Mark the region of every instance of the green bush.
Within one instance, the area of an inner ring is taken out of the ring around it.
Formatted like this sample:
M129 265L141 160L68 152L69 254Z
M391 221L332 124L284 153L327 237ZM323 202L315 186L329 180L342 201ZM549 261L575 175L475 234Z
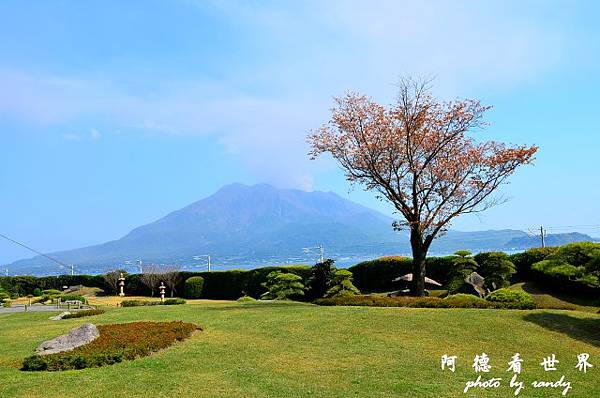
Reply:
M585 266L596 257L600 254L600 243L588 242L578 242L576 243L572 243L559 247L555 253L547 257L548 259L561 261L577 267L580 266Z
M357 295L355 296L345 296L319 299L314 302L319 305L336 306L360 306L383 307L401 307L424 308L471 308L494 309L528 309L533 308L531 305L518 302L495 302L479 299L473 295L474 298L457 295L458 297L443 298L431 297L413 297L409 296L395 297L390 297L371 295L367 296L363 295Z
M534 264L543 260L554 253L559 249L556 247L547 247L543 248L534 248L526 250L526 251L510 255L510 260L515 265L516 271L516 276L519 280L528 279L531 275L531 269Z
M505 253L501 252L486 252L475 255L474 258L478 265L477 271L485 280L486 287L490 290L495 290L501 288L510 286L510 280L512 275L516 272L515 265L510 261L510 257Z
M167 298L169 299L165 299L163 303L162 301L162 305L179 305L186 304L186 300L181 298Z
M324 297L337 297L342 296L357 295L361 292L354 286L352 282L353 276L351 272L347 270L337 270L334 274L330 286L329 291L328 289Z
M91 316L98 315L105 313L105 311L101 309L92 309L88 310L83 310L68 314L62 317L62 319L65 319L78 318Z
M35 297L39 297L43 294L42 293L41 289L37 288L35 288L32 293L33 296Z
M239 298L238 297L237 302L242 303L247 303L254 302L257 300L250 296L243 296Z
M139 300L125 300L121 302L121 307L129 307L146 306L150 306L159 305L162 303L159 301Z
M334 260L330 259L327 259L322 262L320 262L311 267L310 276L307 281L308 295L308 299L314 299L324 297L330 287L336 271L336 267L334 265Z
M164 300L164 302L153 300L152 301L148 300L125 300L121 302L121 306L124 307L150 306L163 305L177 305L186 304L186 300L179 298L170 298Z
M485 299L490 302L495 302L517 304L526 308L535 308L535 304L533 300L532 296L525 292L520 291L516 291L505 288L501 288L488 294Z
M197 299L202 297L202 293L204 285L204 278L200 277L201 276L197 276L186 279L184 287L184 294L186 298L193 299Z
M305 288L302 282L302 278L296 274L288 273L283 273L279 271L274 271L267 275L267 280L264 284L264 287L268 290L260 297L263 299L288 300L297 298L304 295Z
M533 277L541 282L546 286L553 290L562 291L580 297L590 297L592 298L600 296L600 243L586 242L579 242L562 246L558 248L544 259L532 265L531 269L531 273Z

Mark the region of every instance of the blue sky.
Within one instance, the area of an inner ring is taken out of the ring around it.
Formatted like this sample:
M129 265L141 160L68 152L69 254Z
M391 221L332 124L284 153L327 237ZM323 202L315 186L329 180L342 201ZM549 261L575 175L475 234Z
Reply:
M502 191L511 201L479 216L459 218L453 227L468 230L600 224L600 186L598 180L600 61L600 8L596 2L513 1L417 2L299 1L291 2L203 1L4 1L0 8L0 231L45 251L72 248L118 238L133 228L206 196L225 184L267 182L278 186L331 191L390 214L390 207L357 188L350 193L342 174L331 160L308 161L305 134L325 122L334 96L354 89L387 104L395 99L394 83L402 76L435 76L435 93L443 98L474 97L495 107L489 114L490 127L480 137L541 146L536 164L520 171ZM26 251L0 241L0 264L30 255Z

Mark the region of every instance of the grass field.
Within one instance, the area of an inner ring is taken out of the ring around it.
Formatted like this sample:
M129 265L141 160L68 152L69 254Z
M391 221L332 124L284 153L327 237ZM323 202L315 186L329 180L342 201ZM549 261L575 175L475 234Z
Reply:
M0 397L159 397L163 396L198 397L452 397L460 396L503 397L515 396L508 386L507 362L516 351L524 358L522 380L528 384L535 380L558 380L562 374L573 384L569 397L600 397L600 315L576 311L537 310L533 311L493 310L323 307L308 304L269 302L242 304L231 302L200 302L194 305L124 308L109 308L105 314L89 318L49 321L47 313L0 314ZM52 338L88 321L99 324L128 322L138 320L182 320L196 323L205 329L189 339L149 357L101 368L59 372L23 372L18 369L22 359L30 354L41 341ZM471 367L474 356L483 351L491 357L492 372L482 378L501 377L504 385L496 390L473 390L463 395L464 382L478 377ZM520 397L560 397L558 389L535 389L527 385ZM588 352L595 367L585 374L575 370L576 354ZM457 372L440 371L440 357L445 353L458 356ZM560 361L557 372L544 372L538 363L553 352Z

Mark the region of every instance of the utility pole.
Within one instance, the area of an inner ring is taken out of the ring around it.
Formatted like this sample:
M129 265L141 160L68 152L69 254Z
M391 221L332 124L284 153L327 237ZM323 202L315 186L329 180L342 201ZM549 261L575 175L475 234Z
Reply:
M75 275L74 274L74 265L72 264L70 265L71 271L71 276Z
M314 248L319 250L319 257L321 264L324 260L324 245L321 243L314 247L303 248L304 253L309 254L313 253Z
M5 268L5 276L9 276L9 269L7 268Z
M199 260L204 257L208 258L207 259L207 263L208 271L209 273L211 270L211 256L209 255L195 255L197 256L193 256L194 261L195 260Z
M545 242L546 230L542 227L544 226L540 226L540 231L541 243L541 247L544 248L545 248Z

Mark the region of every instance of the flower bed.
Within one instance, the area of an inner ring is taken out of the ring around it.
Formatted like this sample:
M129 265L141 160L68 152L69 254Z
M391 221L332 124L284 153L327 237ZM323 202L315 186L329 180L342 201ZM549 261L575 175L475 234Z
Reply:
M188 338L195 330L200 329L196 325L179 321L170 322L138 322L121 324L103 325L98 326L100 336L90 343L79 347L71 351L43 356L37 355L30 356L24 360L22 370L31 371L54 371L104 366L149 355L167 347L178 341Z

